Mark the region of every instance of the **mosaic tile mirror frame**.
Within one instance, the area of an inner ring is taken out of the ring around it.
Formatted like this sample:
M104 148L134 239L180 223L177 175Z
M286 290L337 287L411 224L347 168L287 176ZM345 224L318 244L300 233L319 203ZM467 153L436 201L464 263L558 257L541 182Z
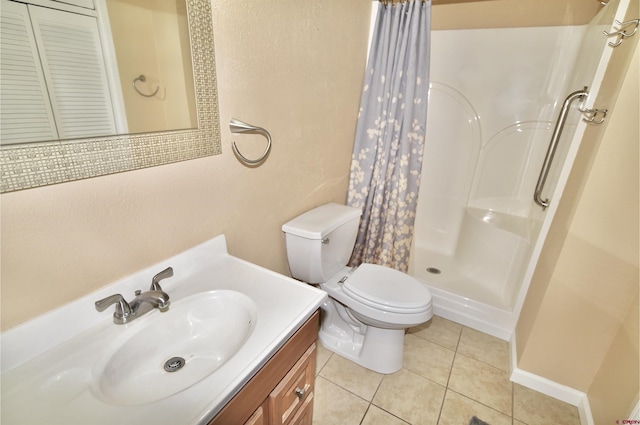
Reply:
M86 139L64 140L1 146L0 153L1 193L9 192L160 165L202 157L221 153L212 20L209 0L186 0L187 5L198 124L197 129L111 136Z

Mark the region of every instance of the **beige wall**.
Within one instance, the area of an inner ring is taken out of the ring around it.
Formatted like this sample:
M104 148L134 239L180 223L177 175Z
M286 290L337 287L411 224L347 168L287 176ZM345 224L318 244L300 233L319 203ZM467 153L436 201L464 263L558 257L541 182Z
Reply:
M638 403L639 389L638 381L640 374L638 365L639 359L639 350L638 339L640 318L638 308L639 300L637 291L635 297L630 299L629 307L617 332L614 337L598 371L588 390L589 401L595 424L612 424L621 418L630 418L632 409Z
M36 315L63 304L220 233L226 233L231 253L279 272L288 272L280 224L307 208L329 201L342 202L345 197L349 162L363 73L371 0L279 1L275 2L216 0L213 7L223 149L223 155L130 172L2 195L2 329L6 329ZM555 274L556 260L562 253L565 273L572 279L574 271L590 264L579 261L581 250L598 259L614 258L617 264L629 263L608 243L597 247L600 236L585 230L601 218L584 215L572 229L572 222L583 184L581 179L567 199L569 207L558 212L559 221L553 231L561 237L549 239L517 329L520 367L558 381L558 370L550 370L549 358L575 372L576 360L589 353L587 380L574 376L562 377L593 395L595 406L622 351L617 347L633 347L635 313L630 300L624 314L614 310L620 301L612 287L590 282L588 293L576 282ZM265 165L251 170L236 162L229 145L235 139L248 151L252 143L261 151L261 140L245 136L231 137L227 124L232 116L268 128L275 139L272 153ZM513 22L507 16L494 23L494 15L505 0L465 6L466 26L506 26ZM542 25L553 7L551 1L508 0L509 6L526 18L523 24ZM434 28L459 27L460 8L452 12L434 7ZM590 340L598 321L583 312L603 317L608 325ZM591 155L576 166L577 173L586 173L593 159ZM623 203L637 206L637 189L625 188L636 195ZM621 203L622 192L601 194ZM606 159L599 170L619 170ZM582 349L562 351L568 341ZM619 282L629 295L633 294L632 286ZM559 293L567 303L558 305L554 298ZM587 193L601 192L590 183ZM564 240L571 227L573 232L568 244ZM604 224L624 219L618 215ZM607 285L618 284L618 280L607 279ZM615 111L608 128L614 126ZM622 214L622 207L610 210Z
M614 423L615 419L625 419L638 399L638 362L640 357L638 349L639 231L639 138L639 51L637 43L633 41L617 49L612 60L613 65L607 73L598 101L598 105L607 105L611 113L604 128L590 127L587 131L533 279L516 331L518 367L588 394L596 424ZM632 65L625 76L625 70L630 60Z
M300 212L328 201L345 201L350 158L362 84L371 7L371 0L276 1L246 0L215 0L213 10L223 155L1 195L2 221L1 244L2 326L3 330L74 299L219 234L227 234L230 253L282 273L288 273L281 225ZM262 150L265 142L260 136L231 136L227 124L232 116L267 128L274 138L271 156L261 167L253 169L242 166L231 153L230 142L235 139L250 155L250 144Z
M593 18L600 8L599 2L592 0L537 0L533 1L515 0L433 0L432 25L433 30L450 29L505 28L536 26L582 25L587 23Z

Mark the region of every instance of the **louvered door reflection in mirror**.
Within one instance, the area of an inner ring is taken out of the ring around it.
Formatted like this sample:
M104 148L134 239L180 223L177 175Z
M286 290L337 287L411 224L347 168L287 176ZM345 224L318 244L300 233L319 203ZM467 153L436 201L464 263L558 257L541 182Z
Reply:
M1 131L3 144L101 136L125 132L126 128L117 128L105 67L96 19L92 17L38 6L2 0L2 77L1 94L2 98Z

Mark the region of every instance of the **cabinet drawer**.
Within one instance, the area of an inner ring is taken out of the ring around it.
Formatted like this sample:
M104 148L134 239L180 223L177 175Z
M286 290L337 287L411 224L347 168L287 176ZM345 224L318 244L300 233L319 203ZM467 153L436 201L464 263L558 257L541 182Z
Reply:
M312 396L315 370L316 360L316 345L314 342L271 393L269 396L269 413L271 425L282 425L289 424L291 420L307 399L311 400Z
M265 418L264 410L262 406L260 406L254 413L245 423L244 425L268 425L266 421L266 416Z
M312 391L306 398L302 405L294 417L290 424L291 425L312 425L313 413L313 400L314 394Z

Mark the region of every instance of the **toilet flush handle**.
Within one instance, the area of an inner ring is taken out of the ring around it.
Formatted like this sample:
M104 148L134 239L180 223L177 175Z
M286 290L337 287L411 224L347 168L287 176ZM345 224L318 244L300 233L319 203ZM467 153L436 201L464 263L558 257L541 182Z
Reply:
M321 241L322 244L326 244L330 243L330 239L328 238L323 238Z

